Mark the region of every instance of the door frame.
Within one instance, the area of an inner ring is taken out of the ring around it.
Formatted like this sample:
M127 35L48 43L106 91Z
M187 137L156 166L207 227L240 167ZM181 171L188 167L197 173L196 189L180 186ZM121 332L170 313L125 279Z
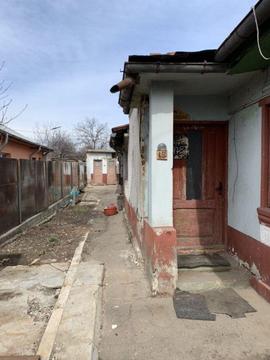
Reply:
M185 120L187 119L182 120L174 116L173 138L174 138L175 130L183 125L200 126L215 127L219 126L224 127L225 137L225 163L224 196L224 216L223 227L224 245L224 249L227 249L228 243L228 231L227 233L228 225L228 132L229 120L219 120L221 121L215 120L212 121L208 120ZM174 227L174 222L173 225Z

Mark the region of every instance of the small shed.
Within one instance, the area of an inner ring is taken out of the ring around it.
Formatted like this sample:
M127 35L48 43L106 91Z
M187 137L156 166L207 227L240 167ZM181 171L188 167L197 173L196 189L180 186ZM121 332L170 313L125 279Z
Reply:
M117 184L117 162L115 156L116 155L115 150L110 148L108 149L92 149L88 150L86 154L87 176L87 181L88 185L112 185Z

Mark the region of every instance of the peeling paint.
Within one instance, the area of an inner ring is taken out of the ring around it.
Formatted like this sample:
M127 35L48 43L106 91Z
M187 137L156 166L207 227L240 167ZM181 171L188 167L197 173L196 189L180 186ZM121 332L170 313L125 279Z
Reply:
M255 263L252 263L252 266L250 268L251 273L256 276L257 279L260 279L261 277L260 273Z

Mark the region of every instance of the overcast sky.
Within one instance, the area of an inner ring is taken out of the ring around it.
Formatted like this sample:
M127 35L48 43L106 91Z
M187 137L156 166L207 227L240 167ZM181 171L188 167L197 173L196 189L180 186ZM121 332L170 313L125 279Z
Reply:
M96 0L0 0L0 60L5 61L5 67L0 74L0 78L13 82L10 94L15 101L11 112L15 112L28 103L27 110L9 125L30 137L36 123L41 124L48 121L61 125L63 129L72 130L76 122L88 117L94 117L103 122L107 122L110 127L125 123L129 120L117 103L118 95L109 93L110 87L121 79L124 62L130 54L147 54L151 52L188 51L216 48L246 14L256 1L249 0Z

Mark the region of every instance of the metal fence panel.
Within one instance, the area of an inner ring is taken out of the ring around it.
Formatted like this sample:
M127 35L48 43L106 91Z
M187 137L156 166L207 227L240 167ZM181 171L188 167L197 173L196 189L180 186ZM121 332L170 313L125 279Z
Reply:
M61 174L62 170L61 169L62 163L58 161L48 161L47 164L47 168L48 186L48 190L49 204L51 204L61 199L62 195L62 187Z
M37 213L43 210L49 205L47 191L46 167L45 165L46 165L44 161L35 161L35 212Z
M17 163L16 159L11 159L1 158L0 161L0 234L1 234L7 231L11 228L18 225L20 221L19 220L18 194L18 184L17 167Z
M32 216L36 213L35 194L35 160L26 160L22 159L24 160L19 160L20 164L20 175L21 197L21 207L22 219L23 221Z
M67 161L64 161L62 164L63 168L62 175L62 180L63 188L62 186L63 192L63 196L68 195L70 192L72 187L71 178L71 162Z
M72 169L72 187L78 187L79 185L79 180L78 176L79 172L78 166L78 162L73 162L71 163Z
M50 162L31 160L21 160L0 158L0 234L1 234L46 208L51 204L59 200L70 193L73 186L83 188L85 184L85 177L86 171L84 163L73 162L69 161L48 161Z
M84 186L85 182L85 167L84 163L79 163L79 187L81 190Z

